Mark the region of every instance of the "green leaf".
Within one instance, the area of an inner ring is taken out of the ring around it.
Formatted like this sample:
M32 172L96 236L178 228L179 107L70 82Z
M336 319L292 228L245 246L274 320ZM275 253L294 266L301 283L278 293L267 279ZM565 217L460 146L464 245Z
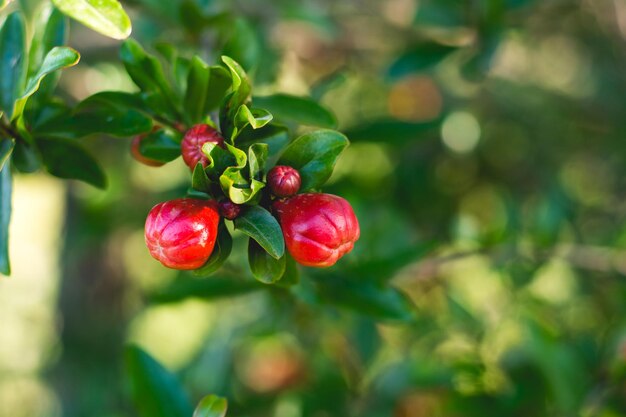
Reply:
M282 256L278 259L274 258L253 239L249 239L248 252L248 259L250 268L255 278L259 281L265 284L272 284L279 280L284 275L286 267L286 256Z
M434 121L415 123L405 122L393 119L381 119L370 122L357 125L343 131L352 142L377 142L393 144L401 144L413 141L417 139L430 137L430 133L439 131L440 121Z
M414 46L408 51L398 57L391 65L388 71L389 76L393 79L399 78L426 70L442 61L446 57L458 48L434 43L425 43Z
M206 99L204 112L205 114L217 108L221 103L231 85L232 80L229 71L220 66L210 66L210 75L209 88Z
M232 82L231 86L234 93L235 92L241 101L238 105L242 104L248 98L251 91L251 84L249 79L244 69L236 61L231 58L227 56L222 56L222 60L226 65L230 71L231 75Z
M11 271L9 256L9 226L11 215L12 183L11 166L10 162L6 162L0 172L0 273L9 276Z
M35 23L37 28L43 26L43 31L36 30L31 42L28 66L28 73L29 77L35 74L41 66L45 56L55 47L66 45L68 36L68 19L57 9L53 7L44 7ZM56 86L61 74L54 73L44 79L40 86L38 95L41 97L50 97Z
M379 284L369 281L354 281L343 279L339 276L329 276L317 281L317 287L321 298L330 304L341 306L381 320L386 320L407 322L415 319L415 307L407 296L394 287Z
M243 144L262 142L268 145L268 155L266 163L266 167L269 168L275 165L285 147L289 142L289 138L288 129L284 126L272 124L268 124L262 128L255 130L251 129L245 130L238 136L238 143Z
M243 177L241 169L234 167L228 167L219 178L221 187L224 192L229 198L233 202L237 204L244 204L252 201L254 198L259 196L259 192L265 187L265 183L254 179L249 181Z
M65 14L69 16L97 32L106 36L116 39L125 39L130 35L132 30L131 23L121 4L118 0L52 0L53 4Z
M294 259L287 253L283 256L286 258L286 266L285 271L283 275L275 284L284 288L288 288L299 283L300 281L300 276L298 267Z
M27 143L26 141L16 141L12 156L12 161L13 165L19 172L26 173L31 173L36 171L40 168L42 163L39 153L34 144Z
M0 171L4 166L4 165L12 154L15 144L15 139L0 139Z
M178 103L178 99L174 94L168 82L160 62L157 58L145 52L139 43L132 39L128 39L123 44L120 52L120 56L130 77L142 91L151 94L153 100L158 101L159 107L167 110L169 116L178 119L179 111L174 103Z
M338 125L335 117L331 112L314 101L308 98L284 94L276 94L271 96L253 97L253 103L257 106L269 110L275 117L278 121L293 121L299 124L311 126L315 126L327 128L334 128Z
M27 73L26 52L26 37L24 20L19 12L13 12L6 19L0 31L0 108L7 116L11 120L13 119L15 102L22 93L24 86Z
M263 109L255 109L257 108L250 109L244 104L242 104L237 111L234 118L234 128L231 134L231 140L234 140L243 129L248 125L255 129L261 128L269 123L273 118L272 114Z
M181 146L182 134L176 130L170 129L162 128L148 134L141 140L139 148L140 153L147 158L166 163L174 160L181 155Z
M54 47L46 56L41 66L35 75L29 78L26 89L17 101L15 105L15 111L13 117L21 115L28 99L31 96L37 91L45 76L58 70L76 65L80 59L80 54L72 48L66 47Z
M210 177L216 179L229 167L237 164L235 156L227 150L213 143L206 142L202 147L202 151L207 157L209 161L206 170Z
M59 138L37 138L37 145L41 153L44 165L49 173L60 178L69 179L77 179L102 189L106 187L106 178L102 169L94 158L84 149L79 144L72 140Z
M34 130L35 135L69 138L79 138L98 133L119 137L128 137L149 132L153 129L152 119L139 111L107 105L89 105L83 107L81 103L74 114L63 114L59 117L50 119L38 126Z
M204 112L207 95L209 88L210 75L211 75L210 67L198 56L194 56L191 61L187 81L187 88L184 103L185 114L188 119L188 124L195 124L200 122L206 114Z
M241 215L234 220L235 229L240 231L257 241L270 255L276 259L281 258L285 251L285 246L282 231L278 222L267 210L259 206L250 206Z
M219 397L215 395L208 395L203 398L198 405L194 412L193 417L225 417L227 410L227 399Z
M218 234L216 244L210 257L202 267L193 271L193 275L201 277L206 277L218 270L228 258L232 250L232 238L228 230L225 225L222 219L218 228Z
M209 192L211 183L202 164L198 163L194 168L192 175L192 188L198 191L203 192Z
M250 174L250 179L256 179L261 180L263 176L263 172L265 168L268 156L269 148L267 144L263 143L255 143L250 146L248 150L248 158Z
M182 387L173 374L172 374L146 352L135 346L128 346L125 353L125 363L130 382L131 396L140 417L189 417L192 413L193 409L187 396Z
M291 143L286 149L279 160L279 164L291 166L297 169L301 175L302 181L301 190L304 191L314 188L319 188L330 178L336 162L341 152L347 147L349 143L346 137L338 132L330 130L319 130L301 136Z
M171 284L158 292L148 295L148 300L153 303L173 303L183 301L190 298L197 298L205 300L213 300L223 298L230 298L235 296L244 295L264 288L255 281L240 281L231 276L225 278L221 277L212 277L209 279L194 279L186 275L176 280Z

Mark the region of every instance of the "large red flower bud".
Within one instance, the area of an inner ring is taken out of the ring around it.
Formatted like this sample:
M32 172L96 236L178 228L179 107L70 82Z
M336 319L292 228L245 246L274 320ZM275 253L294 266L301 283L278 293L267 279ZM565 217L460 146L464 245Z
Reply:
M219 218L217 203L212 200L188 199L177 199L158 204L149 212L145 225L145 240L152 256L167 267L182 270L190 270L199 268L209 259L216 241Z
M190 128L185 134L181 144L181 150L183 159L187 166L194 170L197 163L201 162L204 167L208 166L209 161L202 151L202 148L205 143L213 143L222 147L224 146L224 139L220 133L214 128L206 124L199 124Z
M301 184L301 178L299 172L292 167L281 165L272 168L268 173L267 178L267 182L273 194L279 197L289 197L296 194L300 188Z
M360 228L356 217L350 204L344 199L335 195L319 193L309 193L297 195L282 201L276 201L273 206L281 225L287 249L293 258L302 265L316 267L328 267L333 265L344 255L350 252L360 235Z

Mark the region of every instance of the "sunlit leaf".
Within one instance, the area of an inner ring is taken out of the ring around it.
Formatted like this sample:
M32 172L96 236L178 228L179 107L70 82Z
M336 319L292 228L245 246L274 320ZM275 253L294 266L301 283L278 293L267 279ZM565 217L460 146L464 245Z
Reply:
M52 0L53 4L64 13L80 22L86 26L106 36L116 39L124 39L128 37L132 30L131 21L118 0Z

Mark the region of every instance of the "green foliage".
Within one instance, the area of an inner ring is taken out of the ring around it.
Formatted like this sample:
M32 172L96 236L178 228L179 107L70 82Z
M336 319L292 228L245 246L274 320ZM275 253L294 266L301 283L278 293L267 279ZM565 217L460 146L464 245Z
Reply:
M132 30L130 20L119 1L115 0L52 0L55 6L64 13L92 29L106 36L116 39L124 39L128 37Z
M11 271L9 256L9 248L8 244L9 232L9 226L11 215L12 183L12 178L10 162L1 164L4 165L0 169L0 274L9 275ZM10 152L7 147L8 140L3 139L3 154L8 155ZM6 156L3 156L2 159L6 160Z
M131 394L140 417L187 417L191 415L192 409L188 397L175 377L146 352L135 346L130 346L126 349L125 356L126 365L130 382Z
M259 206L253 206L246 209L234 222L235 229L244 233L256 241L261 247L265 249L270 256L276 259L280 259L284 255L285 245L283 235L277 220L265 209Z
M227 405L227 400L223 398L213 395L208 395L201 400L194 412L193 417L223 417L226 415Z

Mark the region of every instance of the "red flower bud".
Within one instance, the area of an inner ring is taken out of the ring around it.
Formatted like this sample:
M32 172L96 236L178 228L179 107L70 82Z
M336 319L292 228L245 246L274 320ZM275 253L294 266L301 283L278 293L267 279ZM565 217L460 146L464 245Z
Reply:
M147 135L146 134L142 134L134 137L131 143L131 155L134 159L143 164L148 166L155 167L161 167L165 163L143 156L140 151L140 147L141 141L145 139ZM154 128L153 132L159 129L158 128Z
M276 201L273 206L281 225L287 249L293 258L302 265L316 267L328 267L333 265L344 255L350 252L360 235L360 228L356 217L350 204L344 199L335 195L319 193L309 193L297 195L282 201Z
M181 144L181 150L183 159L187 166L194 170L197 163L201 162L204 167L208 166L209 161L202 151L202 148L205 143L213 143L222 147L224 146L224 139L218 131L212 127L206 124L198 124L189 129L185 134Z
M296 194L300 188L301 184L301 178L299 172L295 169L289 166L283 166L274 166L268 173L267 178L267 182L273 194L279 197L289 197Z
M145 225L145 240L152 256L167 267L182 270L190 270L199 268L207 261L213 250L216 239L219 219L216 202L212 200L188 199L177 199L158 204L149 212Z
M229 220L234 220L239 215L241 210L241 206L227 199L226 199L219 202L219 212L221 216Z

